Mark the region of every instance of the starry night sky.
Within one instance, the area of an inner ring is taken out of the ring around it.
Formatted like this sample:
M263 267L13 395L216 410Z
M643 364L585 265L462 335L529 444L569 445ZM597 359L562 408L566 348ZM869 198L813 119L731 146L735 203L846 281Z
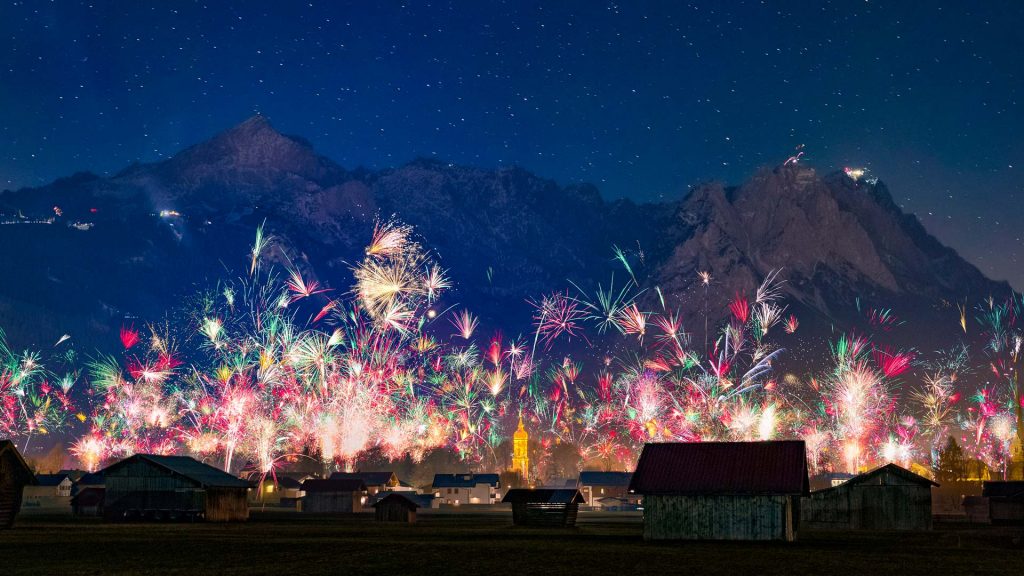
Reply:
M0 189L38 185L79 170L111 174L133 161L157 161L261 111L282 132L301 135L343 166L389 167L423 156L484 167L515 164L564 183L584 180L597 184L606 198L663 199L679 197L691 184L715 178L738 184L760 166L781 163L798 144L806 144L806 162L822 171L864 165L889 185L899 203L919 216L930 230L992 276L1024 289L1024 137L1024 2L627 2L379 2L210 2L3 2L0 10Z

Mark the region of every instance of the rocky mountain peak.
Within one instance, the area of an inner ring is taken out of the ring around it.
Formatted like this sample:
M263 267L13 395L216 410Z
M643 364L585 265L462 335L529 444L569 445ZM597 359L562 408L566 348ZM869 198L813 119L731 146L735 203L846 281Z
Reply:
M256 115L207 141L186 150L174 157L174 161L179 164L207 165L236 170L272 168L282 172L305 173L316 170L320 164L320 159L308 143L300 139L286 136L274 129L266 118L260 115Z
M78 286L84 326L112 310L140 315L158 313L187 287L201 285L246 251L255 227L265 220L279 242L335 286L346 285L347 261L359 257L375 218L393 215L415 227L424 244L437 251L456 282L458 302L502 323L530 317L526 300L551 290L565 290L568 279L588 290L621 270L612 255L613 245L629 251L647 298L663 294L664 305L724 318L734 293L750 294L771 271L780 270L788 301L831 323L845 311L858 311L863 301L904 309L927 320L952 302L1008 293L1009 286L991 281L928 233L916 218L903 212L882 183L853 179L840 172L823 176L803 164L761 169L738 187L715 182L699 185L678 201L649 204L604 200L596 188L582 184L563 186L518 167L491 169L460 166L430 159L380 171L348 172L315 152L305 140L280 134L263 116L255 116L163 162L136 165L111 178L85 176L61 180L45 187L2 194L0 209L46 219L59 204L67 221L96 222L95 229L52 227L60 233L37 238L30 227L8 227L4 240L25 249L8 251L0 261L3 269L36 270L25 263L46 260L53 264L25 283L51 289L19 292L0 287L0 325L5 301L11 318L21 322L18 310L52 310L54 332L69 311L57 309L65 286ZM79 258L61 259L79 249L83 238L91 241L89 267L79 266ZM165 269L175 271L159 292L146 278ZM182 220L164 221L153 216L168 208L183 214ZM711 272L713 289L703 289L697 272ZM109 284L93 283L98 268ZM687 317L689 327L704 324Z

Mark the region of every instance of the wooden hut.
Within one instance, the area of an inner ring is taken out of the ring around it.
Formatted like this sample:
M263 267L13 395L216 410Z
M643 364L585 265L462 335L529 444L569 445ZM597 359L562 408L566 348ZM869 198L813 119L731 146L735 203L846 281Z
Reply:
M418 508L430 508L429 503L425 503L418 494L408 492L388 492L371 504L375 511L375 521L389 522L416 523L416 512Z
M644 538L654 540L794 540L798 529L800 497L810 493L804 443L800 441L751 442L662 443L645 445L629 487L631 492L643 496Z
M149 520L203 520L217 522L248 520L247 493L249 486L247 482L189 457L138 454L111 465L103 471L105 481L104 518L108 520L142 519Z
M578 489L572 489L510 489L505 495L501 502L512 504L513 514L513 523L517 525L538 526L575 526L579 505L585 502L583 495Z
M103 516L103 508L105 497L105 488L101 487L87 487L78 491L75 495L71 497L71 505L73 516L99 517Z
M932 526L932 501L931 488L939 484L894 464L888 464L874 470L856 476L837 486L813 492L801 503L801 521L805 527L814 529L837 530L930 530Z
M35 485L35 478L31 470L12 442L8 440L0 440L0 530L11 528L21 507L22 495L25 486Z
M988 498L990 518L993 524L1019 524L1024 523L1024 481L987 481L983 483L982 496Z
M301 511L308 513L321 513L346 514L362 512L367 496L367 487L363 480L355 478L332 479L307 479L302 483L301 488L303 495L301 499Z

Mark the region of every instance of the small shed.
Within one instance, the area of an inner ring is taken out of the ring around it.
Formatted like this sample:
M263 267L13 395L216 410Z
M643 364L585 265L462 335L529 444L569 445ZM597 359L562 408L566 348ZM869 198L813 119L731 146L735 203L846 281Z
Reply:
M23 490L25 486L35 485L35 478L31 470L13 443L8 440L0 440L0 530L9 529L13 526L15 517L20 510Z
M795 540L798 529L800 498L810 493L804 441L765 441L757 442L652 443L645 444L629 487L631 492L643 496L644 538L651 540Z
M1019 524L1024 523L1024 481L987 481L983 483L982 496L988 498L989 504L990 519L993 524Z
M203 520L217 522L248 520L247 494L249 487L247 482L190 457L147 454L137 454L110 466L103 471L105 482L104 517L107 521L126 520Z
M366 497L367 487L363 480L356 478L306 479L301 486L303 494L301 501L301 511L308 513L346 514L362 512Z
M837 486L813 492L801 502L802 521L807 528L830 530L930 530L932 526L932 487L939 484L894 464L889 464L856 476Z
M376 500L372 505L375 511L375 521L389 522L415 523L417 509L430 507L429 502L425 502L419 495L409 492L388 492Z
M579 505L585 502L583 495L578 489L510 489L502 499L502 503L511 503L513 511L513 523L517 525L540 526L575 526Z
M103 516L103 508L105 497L105 488L101 487L87 487L78 491L75 495L71 497L71 505L73 516Z

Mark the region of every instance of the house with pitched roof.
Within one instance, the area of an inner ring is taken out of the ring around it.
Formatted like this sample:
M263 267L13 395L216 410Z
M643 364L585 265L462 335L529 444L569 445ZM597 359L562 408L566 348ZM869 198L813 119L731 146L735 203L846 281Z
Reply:
M31 514L71 514L71 494L74 483L71 477L65 473L36 475L36 484L25 487L22 500L22 513Z
M376 471L366 472L360 471L358 472L335 472L330 475L329 479L336 480L360 480L365 484L366 490L369 495L373 495L385 491L392 491L405 489L396 474L392 471Z
M581 471L579 475L578 486L586 501L585 505L594 508L612 508L619 510L632 508L639 503L639 497L629 492L629 486L632 476L632 472L586 471Z
M501 501L499 474L481 474L465 473L463 474L435 474L432 484L432 490L435 497L439 499L440 503L452 505L479 504L493 504Z

